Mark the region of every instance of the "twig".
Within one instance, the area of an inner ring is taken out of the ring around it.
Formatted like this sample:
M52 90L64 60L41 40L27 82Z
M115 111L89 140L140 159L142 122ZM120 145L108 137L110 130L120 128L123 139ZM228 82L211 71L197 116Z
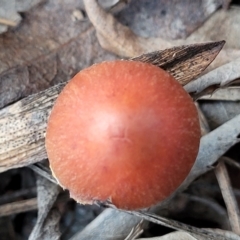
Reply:
M0 17L0 24L3 25L14 27L17 26L18 23L11 20Z
M45 167L40 164L36 164L32 165L29 165L28 167L41 176L47 179L51 182L57 184L58 184L54 177L53 177L49 171L49 169Z
M220 161L215 170L215 173L221 190L224 201L225 202L229 217L229 221L232 229L236 234L240 234L240 218L239 209L232 189L231 184L227 170L224 162Z
M224 157L226 156L222 157L222 160L226 163L236 168L240 169L240 164L232 159L228 157Z
M151 222L177 230L180 230L185 231L189 233L195 234L203 237L206 239L226 240L225 237L219 234L216 234L210 231L203 229L202 229L185 224L174 220L172 220L158 216L154 214L149 213L145 213L136 211L124 211L126 212L142 218Z
M204 229L202 229L185 224L174 220L168 219L164 217L158 216L158 215L147 212L139 211L130 211L118 209L120 211L134 215L148 221L167 227L177 230L181 230L192 234L198 235L205 238L205 239L222 240L226 240L225 236L221 234L217 233ZM107 202L102 203L97 201L96 203L105 207L109 207L115 209L117 208L111 203Z
M33 198L31 199L25 200L11 203L5 204L1 206L0 207L0 217L7 216L14 214L21 213L21 212L25 212L33 210L35 210L38 208L37 199L38 198Z

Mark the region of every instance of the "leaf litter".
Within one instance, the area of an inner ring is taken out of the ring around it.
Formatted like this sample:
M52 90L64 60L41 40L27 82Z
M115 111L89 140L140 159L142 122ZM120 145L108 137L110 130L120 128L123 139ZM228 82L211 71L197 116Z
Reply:
M19 101L14 104L2 109L0 113L0 129L6 131L0 139L5 146L0 148L1 152L0 159L1 171L28 165L46 158L44 146L44 135L47 117L55 99L65 84L63 83L39 93L36 93L62 81L67 81L76 71L85 67L98 60L117 57L107 53L99 47L94 39L94 29L85 21L85 31L70 37L68 43L66 36L60 44L52 37L50 45L43 46L47 51L41 53L36 51L32 61L22 61L21 57L9 68L11 53L8 57L9 61L4 63L0 75L1 93L4 100L1 106L3 107L35 92L36 94ZM239 9L230 7L228 11L218 11L208 20L203 19L204 25L197 30L185 31L190 36L183 40L168 40L139 37L128 28L123 26L97 5L95 1L85 1L85 8L96 30L101 46L120 56L132 57L155 50L158 57L163 57L165 53L158 50L172 47L172 51L179 45L192 44L197 36L202 42L216 39L213 31L209 32L212 23L218 19L225 19L226 23L221 30L224 37L224 26L227 30L230 25L235 23L233 30L237 25L234 21L238 15ZM193 182L195 178L202 176L213 169L212 165L233 146L238 142L240 115L235 114L223 120L213 132L207 129L201 141L201 145L198 157L191 173L180 188L179 193ZM143 217L146 221L142 222L148 226L148 221L158 222L160 218L168 223L170 227L180 229L178 223L169 219L163 219L156 214L156 208L151 208L152 213L142 212L134 212L135 216L115 209L107 209L82 231L77 233L72 239L97 239L104 239L109 235L113 239L123 239L127 237L133 228L139 224ZM58 226L60 216L58 211L52 207L60 189L53 183L48 181L46 176L50 176L47 169L32 165L32 169L45 177L38 177L38 199L42 202L39 206L38 218L37 223L30 236L34 239L55 239L60 237ZM239 56L239 47L235 42L237 33L232 32L228 35L232 38L227 41L227 45L209 68L207 73L196 80L196 82L207 74L212 74L212 69L220 66L210 78L193 89L196 94L199 90L202 85L202 98L210 92L204 92L205 88L213 87L211 91L230 84L237 78L238 70L231 71L237 61L231 61ZM239 239L237 235L228 231L211 230L204 230L179 223L186 231L190 231L193 238L206 234L214 239ZM214 55L203 64L203 56L207 53L206 49L200 54L199 65L187 77L187 71L183 69L184 74L175 77L181 79L183 85L189 81L193 85L193 78L197 78L207 66L216 56L220 49L216 50ZM81 46L80 42L85 41L87 35L89 46L94 46L101 53L91 57L92 51L84 59L81 54L86 45L83 45L82 50L76 52L73 62L71 56L75 53L71 50L76 46ZM29 73L35 74L37 70L41 74L32 83L49 79L42 85L34 85L33 89L16 88L9 92L9 86L21 83L31 86L30 82ZM181 57L173 64L178 70L182 67L181 63L188 60L191 64L194 60L188 54L188 46L185 50L187 54L185 60ZM230 65L222 79L217 79L227 61ZM168 204L178 204L174 197L157 207L162 208ZM45 188L55 189L51 195L47 192L39 194ZM40 66L51 66L45 73L40 71ZM94 19L93 13L101 19L97 25ZM205 102L201 99L199 109L204 109ZM28 128L27 139L21 137ZM219 3L214 7L209 13L215 12ZM16 147L13 143L18 141L22 144ZM226 96L224 100L235 101L235 98L230 99ZM77 65L75 59L83 59ZM204 118L208 104L202 113ZM144 55L145 59L151 60L148 55ZM18 128L14 130L14 120ZM175 232L176 237L183 232ZM104 24L111 29L102 28ZM50 73L52 68L55 69L54 74ZM111 226L104 225L107 220ZM180 52L185 48L177 47ZM77 9L83 9L81 3ZM27 148L27 140L30 140L30 144ZM204 119L209 123L209 116ZM212 110L213 115L219 113ZM2 156L7 156L3 162ZM113 37L117 32L118 38ZM60 45L66 43L62 49ZM223 197L227 194L222 191ZM228 218L233 219L230 213ZM23 127L26 122L28 127ZM229 182L226 187L231 187ZM11 132L12 137L7 134ZM236 231L234 227L230 230ZM128 5L124 5L126 10ZM107 36L111 36L110 41ZM23 54L27 56L27 51ZM65 61L63 56L67 56ZM39 134L37 138L36 130ZM14 33L11 37L14 39ZM19 156L21 161L17 160ZM8 155L13 150L12 154Z
M0 110L0 116L2 116L0 120L0 172L13 168L25 166L42 160L47 158L44 143L45 131L48 117L55 100L63 87L64 87L65 83L61 83L40 93L30 96L10 106ZM180 83L184 84L199 75L214 59L223 46L224 41L219 42L193 45L178 47L161 51L162 52L155 52L142 55L132 60L136 60L146 62L153 62L154 65L160 66L171 73ZM28 147L30 143L32 147Z

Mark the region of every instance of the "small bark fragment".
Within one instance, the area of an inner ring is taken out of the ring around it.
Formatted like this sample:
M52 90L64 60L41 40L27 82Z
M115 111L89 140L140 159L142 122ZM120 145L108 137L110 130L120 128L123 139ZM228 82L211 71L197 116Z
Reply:
M162 68L170 73L174 77L183 85L185 85L194 79L203 72L206 68L216 57L221 50L226 41L220 41L218 42L214 42L199 44L195 44L183 46L175 47L161 51L153 52L148 54L144 54L138 57L132 58L132 60L145 62L150 63L157 66Z

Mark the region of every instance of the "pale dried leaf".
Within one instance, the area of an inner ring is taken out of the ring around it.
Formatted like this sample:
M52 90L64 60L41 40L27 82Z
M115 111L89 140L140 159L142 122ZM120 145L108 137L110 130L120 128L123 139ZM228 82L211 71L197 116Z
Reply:
M240 7L234 6L236 7L231 7L226 11L222 9L217 11L199 28L191 35L188 39L194 42L197 41L204 41L208 40L215 41L220 38L226 40L226 48L235 49L240 49L240 41L239 43L240 35L239 27L240 17Z
M214 129L220 126L231 119L240 114L240 102L238 101L234 102L230 101L201 101L200 104L201 109L203 112L207 120L210 127L210 129Z
M139 240L198 240L198 238L193 237L193 236L186 232L176 231L177 232L173 232L160 237L146 238L142 239L144 238L139 238Z
M6 32L7 31L9 26L16 26L20 23L21 19L21 17L17 12L15 8L15 0L9 0L11 1L5 0L1 0L0 17L0 33Z
M97 240L95 239L102 240L106 240L104 239L113 240L122 240L128 235L132 228L136 226L141 220L141 218L134 216L127 214L129 213L119 212L118 210L112 209L106 209L106 210L93 220L85 229L73 236L70 240Z
M78 21L74 16L74 12L77 10L82 12L83 4L81 0L77 1L73 0L64 1L58 0L43 0L44 2L33 8L28 12L24 14L24 22L19 27L0 36L0 74L14 68L24 68L34 66L32 70L41 72L37 67L41 67L37 63L42 59L50 58L48 64L53 61L52 67L62 65L64 73L71 74L97 61L101 61L111 55L104 51L102 49L97 42L93 28L88 20ZM42 76L45 77L45 71L42 69ZM24 0L17 0L18 3L24 2ZM55 57L51 58L51 54L55 53ZM47 70L47 75L51 74ZM31 84L35 81L30 80ZM41 66L47 67L47 64ZM52 79L47 78L48 81ZM55 72L53 67L52 71ZM59 72L60 68L57 69ZM26 1L30 2L31 0Z
M67 81L80 70L89 66L96 62L100 62L106 60L114 59L114 56L106 53L101 49L96 40L93 29L90 28L71 41L68 38L68 42L58 49L42 56L36 56L36 59L32 60L32 57L40 53L35 50L31 52L31 49L25 50L28 55L30 51L33 56L31 56L30 63L25 64L15 67L9 69L0 74L0 108L1 108L26 96L38 92L58 83ZM0 58L0 69L2 66L5 70L5 63L1 64L1 59L12 58L12 55L5 56L1 50L1 44L0 47ZM26 54L22 51L18 51L24 55ZM93 44L89 46L89 42L93 42ZM29 56L22 56L24 58Z
M131 0L100 0L98 1L101 6L106 9L112 13L116 13L120 11L128 6L129 2L131 2Z
M102 7L107 9L112 7L118 3L123 1L121 0L100 0L98 1L99 3Z
M218 87L222 87L227 85L232 81L238 79L240 76L240 58L239 58L235 60L222 66L215 69L200 77L196 80L191 82L184 87L187 92L191 93L198 94L203 91L207 88L214 85L216 87L212 90L214 90Z
M32 94L46 89L56 84L69 80L80 70L94 63L112 59L116 59L116 57L102 49L97 40L94 29L86 18L80 21L83 2L74 0L62 1L48 0L24 14L24 22L19 27L0 36L0 108Z
M200 97L199 100L212 100L233 101L240 101L240 87L228 87L226 88L221 88L216 90L211 94L207 94Z
M37 176L38 208L38 218L36 224L29 237L29 240L44 239L42 240L55 239L59 239L60 235L60 233L58 229L58 223L60 219L60 215L54 210L52 210L52 207L56 200L59 192L60 192L60 187L44 178Z
M201 175L205 173L211 169L213 164L225 153L233 146L239 141L238 135L240 134L240 115L237 116L230 120L211 132L201 138L200 147L198 155L195 163L189 175L180 187L180 189L187 187L192 181Z
M102 47L117 54L121 56L129 57L133 57L144 53L158 50L162 48L162 49L170 47L174 45L167 40L159 39L155 43L155 48L153 48L153 43L149 41L145 38L135 35L129 28L123 25L116 21L116 20L111 14L104 11L95 0L84 0L86 10L91 21L96 29L98 38L100 43Z
M161 38L147 38L141 37L132 32L129 28L119 23L111 14L104 11L98 4L96 0L84 0L85 6L88 16L95 28L97 32L98 39L102 47L118 55L126 57L133 57L144 53L158 50L168 48L172 46L176 46L186 44L190 44L196 42L201 42L212 40L218 41L220 37L228 41L230 35L227 31L230 27L225 29L225 33L223 30L223 35L218 34L214 35L210 38L208 33L212 31L214 27L216 34L217 32L218 26L220 27L224 25L220 20L217 25L211 18L205 22L214 22L214 25L209 24L212 28L209 27L205 29L200 33L194 33L187 38L183 40L168 40ZM227 46L229 48L225 48L220 55L214 62L210 69L215 68L223 64L233 60L240 56L240 49L234 49L239 38L233 33L240 32L236 31L232 33L231 38L236 40ZM227 11L227 17L232 20L229 21L238 23L240 21L234 21L238 19L240 10L238 8ZM214 8L215 1L208 1L208 4Z
M222 3L222 0L210 0L206 1L198 0L191 1L181 0L176 1L142 0L132 0L125 9L116 15L117 20L123 24L130 27L133 32L140 36L145 37L160 37L171 40L176 39L184 39L201 26L204 22L213 13L219 8Z

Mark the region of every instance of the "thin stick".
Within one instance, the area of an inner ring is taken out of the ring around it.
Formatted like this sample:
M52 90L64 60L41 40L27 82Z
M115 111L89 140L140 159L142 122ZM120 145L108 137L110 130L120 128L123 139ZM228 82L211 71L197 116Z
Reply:
M0 24L3 25L14 27L17 26L18 23L11 20L0 17Z
M141 218L148 221L167 227L177 230L179 230L183 231L203 237L204 239L221 240L226 240L225 236L222 234L217 233L212 231L210 231L207 229L201 229L184 223L178 222L178 221L165 218L152 213L141 211L130 211L126 210L118 209L110 202L106 201L107 202L101 202L97 201L94 203L100 206L107 207L108 207L119 210L119 211L123 212L128 213Z
M236 168L240 169L240 163L239 163L228 157L224 157L226 156L222 157L223 161L228 164Z
M49 169L48 169L45 167L39 164L35 164L27 166L34 171L34 172L47 179L51 182L57 184L58 184L54 177L49 173Z
M220 161L215 170L215 173L221 190L224 201L225 202L229 217L229 221L233 232L237 234L240 234L240 217L238 205L232 189L231 184L227 170L224 161Z
M14 214L35 210L38 208L37 198L31 198L33 199L24 200L16 202L5 204L0 206L0 217L7 216Z

